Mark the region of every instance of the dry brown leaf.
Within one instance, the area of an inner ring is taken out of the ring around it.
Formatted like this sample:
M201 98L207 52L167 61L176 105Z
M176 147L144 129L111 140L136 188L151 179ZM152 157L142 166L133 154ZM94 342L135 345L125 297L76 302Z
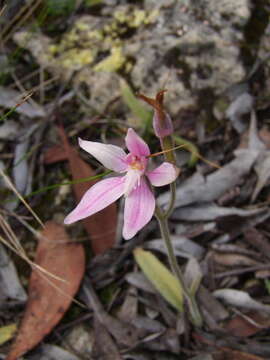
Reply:
M213 252L213 258L214 262L220 265L232 267L250 266L254 266L259 264L258 262L254 260L247 256L238 254L231 254L219 253L215 252L214 254Z
M211 354L214 360L263 360L263 358L256 356L255 355L232 349L227 347L223 347L218 346L216 342L212 341L205 337L204 336L203 334L193 333L193 338L194 338L201 343L209 345L212 347L216 348L217 350Z
M107 313L104 309L91 283L90 279L86 277L83 284L82 288L82 292L85 302L88 307L92 309L98 320L108 331L118 343L124 345L128 347L132 347L138 340L140 336L140 332L133 324L121 321Z
M244 231L244 238L252 247L256 248L260 251L262 255L267 257L270 258L270 245L269 241L265 235L254 227L253 228L249 228Z
M32 272L29 284L29 296L24 315L16 338L6 359L7 360L14 360L28 351L38 344L54 327L60 320L68 308L79 287L84 273L85 265L85 260L83 246L80 244L72 243L65 231L64 226L49 221L42 232L36 253L35 263L54 276L51 276L34 268Z
M99 358L105 360L121 360L122 358L116 345L113 339L109 333L104 325L98 320L97 316L94 317L95 337L95 352L96 358Z
M270 278L270 269L267 269L263 270L259 270L255 272L255 278L258 279L266 279Z
M226 330L232 335L242 337L247 337L253 335L262 330L270 326L270 319L268 315L268 317L264 317L257 312L252 311L246 314L245 313L245 317L238 315L236 316L228 322L225 326Z
M267 126L263 126L259 131L259 136L260 138L263 142L266 147L266 149L270 149L270 133Z
M115 241L117 221L117 211L116 204L114 203L103 210L83 220L84 226L90 237L92 248L95 254L101 254L113 246ZM93 169L85 162L81 159L78 153L69 143L63 128L59 128L59 134L62 140L68 159L73 179L74 180L78 180L82 178L90 177L96 175ZM89 188L98 181L91 181L74 184L73 187L77 201L78 202Z
M52 164L58 162L67 160L67 155L64 148L60 145L55 145L47 149L43 155L43 163L46 164Z
M222 304L222 303L218 301L208 289L202 285L201 285L198 292L197 296L200 303L211 315L215 320L217 322L225 320L229 315L229 313L226 309Z
M250 354L235 350L234 350L227 348L222 348L222 350L217 352L218 353L212 354L214 360L263 360L263 358Z

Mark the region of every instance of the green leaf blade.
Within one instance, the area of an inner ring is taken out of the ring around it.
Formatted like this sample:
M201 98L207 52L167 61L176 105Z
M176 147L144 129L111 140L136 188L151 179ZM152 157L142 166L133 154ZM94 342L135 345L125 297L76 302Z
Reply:
M159 293L175 308L180 312L183 312L183 291L180 285L178 280L158 259L151 253L140 248L134 249L134 256L137 263L145 275L148 279L154 286Z

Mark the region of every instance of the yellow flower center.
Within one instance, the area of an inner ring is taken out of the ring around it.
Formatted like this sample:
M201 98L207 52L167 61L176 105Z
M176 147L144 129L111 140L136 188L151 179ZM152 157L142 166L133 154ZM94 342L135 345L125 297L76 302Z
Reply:
M140 171L144 170L144 165L142 164L143 163L137 160L135 160L131 162L129 166L134 170L138 170Z

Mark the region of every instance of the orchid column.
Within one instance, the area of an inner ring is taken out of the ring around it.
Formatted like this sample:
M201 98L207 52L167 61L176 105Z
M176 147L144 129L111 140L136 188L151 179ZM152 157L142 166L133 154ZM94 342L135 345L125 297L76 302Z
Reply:
M171 268L181 285L189 311L191 321L196 326L202 326L202 319L194 296L185 284L184 278L180 268L178 265L170 237L170 234L168 224L168 219L174 209L176 190L176 182L174 181L170 183L170 202L166 210L164 212L156 203L155 214L159 224L162 237L164 239L166 246L169 260ZM168 113L164 110L163 103L164 94L166 90L158 91L155 100L139 93L139 97L154 108L153 125L155 135L159 138L165 159L168 162L175 166L176 163L174 151L174 142L172 137L173 131L173 126L171 118Z

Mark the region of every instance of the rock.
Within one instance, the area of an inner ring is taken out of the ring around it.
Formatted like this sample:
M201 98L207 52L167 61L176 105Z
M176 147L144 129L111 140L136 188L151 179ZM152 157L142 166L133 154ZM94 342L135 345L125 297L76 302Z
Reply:
M79 90L82 83L87 86L90 92L85 100L90 108L99 113L103 113L109 103L115 99L120 96L119 83L119 76L115 73L111 72L101 71L96 72L88 68L85 68L77 74L74 79L74 83L77 84L77 95Z
M210 89L215 94L219 94L232 84L242 80L245 75L245 69L239 60L240 50L238 44L243 38L243 28L250 16L249 4L247 0L226 1L201 0L194 2L176 1L175 6L159 8L158 21L151 25L151 29L135 36L135 40L128 48L130 56L135 56L135 50L137 60L131 72L131 78L136 87L140 88L140 91L152 95L160 88L167 87L169 91L167 99L167 104L172 115L176 115L184 108L192 106L198 106L198 97L204 97L204 91L207 95ZM167 78L168 84L164 85Z
M116 98L115 73L128 76L132 85L141 92L151 96L155 95L158 89L166 87L170 90L166 99L168 109L174 117L183 110L191 108L200 111L206 101L211 103L213 97L220 94L233 84L242 80L246 74L245 69L240 60L240 43L244 38L244 28L250 17L249 0L199 0L192 2L186 0L170 1L161 1L146 0L143 8L136 4L128 4L123 1L117 1L115 6L110 6L110 1L104 1L101 12L102 16L85 15L77 17L69 31L62 35L57 43L41 34L35 34L27 43L20 33L14 34L14 40L20 45L28 48L40 63L48 69L59 74L65 79L69 79L72 74L76 73L76 81L88 85L89 105L100 112ZM97 85L97 81L107 88L101 91L101 85ZM100 70L101 74L93 74ZM30 45L34 40L34 46Z

